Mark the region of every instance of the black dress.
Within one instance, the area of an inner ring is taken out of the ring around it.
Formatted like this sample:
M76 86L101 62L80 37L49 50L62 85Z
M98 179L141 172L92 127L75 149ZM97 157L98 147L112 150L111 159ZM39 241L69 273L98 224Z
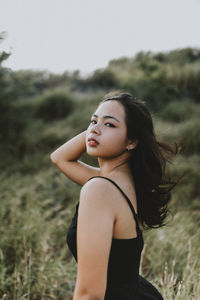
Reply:
M128 239L122 239L112 238L112 242L111 247L109 258L107 276L107 286L105 295L104 300L164 300L163 298L156 288L149 282L141 276L139 274L139 269L141 254L144 245L142 232L139 227L137 215L131 202L127 196L115 182L109 178L101 176L95 176L89 179L89 180L96 177L100 177L108 180L114 184L120 191L123 194L129 205L136 223L137 237ZM77 263L77 239L76 241L78 209L79 201L76 206L76 210L69 228L67 234L67 242L68 246L74 257Z

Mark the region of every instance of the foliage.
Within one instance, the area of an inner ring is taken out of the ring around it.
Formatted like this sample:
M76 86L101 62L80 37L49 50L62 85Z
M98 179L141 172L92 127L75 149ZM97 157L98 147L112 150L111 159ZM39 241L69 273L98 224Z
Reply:
M12 72L7 68L3 67L2 63L11 55L3 51L0 54L0 126L1 130L0 133L0 138L1 150L3 151L7 150L8 154L11 154L10 150L13 148L18 149L21 147L21 143L20 139L21 139L27 123L26 114L24 108L23 110L15 104L15 90L12 84L12 75L11 77ZM3 40L4 36L0 35L0 40ZM15 151L17 155L20 152ZM8 147L8 145L12 145L12 147Z
M59 86L63 85L65 86L69 86L73 80L73 75L69 74L66 72L63 74L53 74L47 71L40 71L24 70L20 70L18 71L12 72L12 80L13 84L16 88L15 89L15 94L19 97L32 97L36 96L41 95L46 91L49 90L47 91L53 90Z
M70 138L87 128L91 115L107 89L122 88L145 100L152 111L157 137L171 143L178 142L184 146L181 153L168 168L169 175L178 176L185 175L173 192L168 226L145 233L145 246L142 258L141 273L155 284L161 291L166 299L178 300L187 299L198 299L200 293L199 276L199 235L197 229L200 222L199 166L200 160L199 118L200 114L199 98L200 92L200 50L188 48L163 53L141 52L131 58L112 59L107 68L95 72L87 78L81 78L78 71L72 73L66 72L61 75L40 71L23 70L15 72L2 66L3 62L9 58L9 53L0 52L0 125L1 129L0 142L1 166L0 183L1 202L0 219L0 298L5 299L72 299L76 277L76 265L66 244L65 237L79 194L80 188L69 180L51 164L50 153ZM97 164L95 160L85 154L81 158L85 163Z
M101 89L108 88L113 88L118 86L118 83L115 75L112 71L108 70L104 69L106 70L96 70L92 76L88 77L85 81L85 83L87 87L96 88L103 88Z
M38 105L35 115L40 118L41 118L45 121L51 121L64 118L68 116L72 111L74 107L74 104L72 99L67 95L63 93L55 93L47 96L45 96L40 105Z
M176 101L172 101L170 102L160 110L158 114L161 119L179 123L190 119L192 114L194 116L195 116L200 114L200 106L198 105L196 105L191 101L187 99L183 100Z
M137 97L147 101L152 109L158 111L160 110L171 101L180 101L183 99L187 98L194 102L199 103L200 95L200 49L185 48L185 49L176 50L165 53L140 52L133 58L121 58L118 60L114 60L109 63L107 70L110 70L115 73L121 89L127 90L132 93Z
M200 134L199 136L200 129L200 125L199 118L194 118L196 119L189 120L187 123L183 124L180 130L180 134L183 145L184 145L183 152L186 155L191 155L196 153L200 153Z

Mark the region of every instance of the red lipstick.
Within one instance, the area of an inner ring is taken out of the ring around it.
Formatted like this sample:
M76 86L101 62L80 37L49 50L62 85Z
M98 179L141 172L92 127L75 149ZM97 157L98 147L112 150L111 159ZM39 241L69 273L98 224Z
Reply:
M100 143L96 142L98 141L93 138L88 138L88 145L92 147L96 146Z

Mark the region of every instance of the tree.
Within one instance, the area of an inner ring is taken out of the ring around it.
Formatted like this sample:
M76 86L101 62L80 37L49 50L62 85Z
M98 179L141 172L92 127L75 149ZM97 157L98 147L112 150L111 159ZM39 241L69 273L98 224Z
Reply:
M22 115L22 110L14 103L15 97L15 89L12 84L12 72L10 69L3 67L3 62L8 59L11 54L1 50L0 55L0 138L1 152L5 155L3 156L15 153L15 154L19 154L19 150L20 138L22 135L25 128L26 122ZM0 43L5 39L6 33L2 32L0 35Z

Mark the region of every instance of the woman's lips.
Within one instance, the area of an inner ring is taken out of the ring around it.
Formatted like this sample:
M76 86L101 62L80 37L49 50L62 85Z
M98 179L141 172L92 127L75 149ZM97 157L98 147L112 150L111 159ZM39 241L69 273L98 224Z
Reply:
M99 144L95 139L89 138L88 141L88 145L92 147L97 146Z

